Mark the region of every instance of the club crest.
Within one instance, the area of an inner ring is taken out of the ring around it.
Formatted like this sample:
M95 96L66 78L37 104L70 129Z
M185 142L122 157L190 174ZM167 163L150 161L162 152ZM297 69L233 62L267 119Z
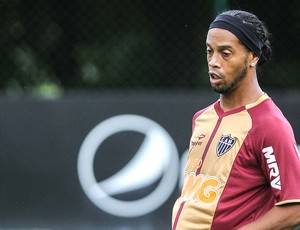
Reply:
M217 156L219 157L223 155L227 152L233 147L236 142L236 139L232 137L231 138L231 134L227 135L222 135L218 143L216 151L217 152Z

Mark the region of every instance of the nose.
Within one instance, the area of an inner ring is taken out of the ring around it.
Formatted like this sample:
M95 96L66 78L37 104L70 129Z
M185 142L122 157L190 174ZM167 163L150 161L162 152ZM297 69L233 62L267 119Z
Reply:
M207 58L208 66L214 68L219 68L220 66L220 58L218 54L216 53L213 54Z

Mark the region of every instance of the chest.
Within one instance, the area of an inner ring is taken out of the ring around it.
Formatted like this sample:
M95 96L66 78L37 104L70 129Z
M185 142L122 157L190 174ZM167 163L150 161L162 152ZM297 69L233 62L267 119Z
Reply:
M212 175L220 177L224 179L227 177L238 154L240 155L249 153L242 153L248 148L241 148L244 144L248 134L252 126L251 119L247 111L242 111L236 114L220 117L213 111L210 111L201 115L195 120L193 132L190 141L190 145L186 170L187 174L191 173L207 175Z

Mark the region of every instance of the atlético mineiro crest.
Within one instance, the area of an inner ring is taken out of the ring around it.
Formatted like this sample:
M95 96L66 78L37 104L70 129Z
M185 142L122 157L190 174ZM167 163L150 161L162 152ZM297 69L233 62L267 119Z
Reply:
M222 135L218 143L216 151L217 152L217 156L219 157L223 155L227 152L233 147L236 142L236 139L232 137L231 138L231 134L227 135Z

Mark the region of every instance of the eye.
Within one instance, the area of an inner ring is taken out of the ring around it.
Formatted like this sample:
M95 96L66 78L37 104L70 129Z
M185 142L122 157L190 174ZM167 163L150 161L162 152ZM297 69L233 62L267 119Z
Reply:
M222 54L223 57L226 58L230 56L232 54L228 51L223 51Z
M213 51L209 48L207 48L206 51L206 53L208 56L212 54Z

